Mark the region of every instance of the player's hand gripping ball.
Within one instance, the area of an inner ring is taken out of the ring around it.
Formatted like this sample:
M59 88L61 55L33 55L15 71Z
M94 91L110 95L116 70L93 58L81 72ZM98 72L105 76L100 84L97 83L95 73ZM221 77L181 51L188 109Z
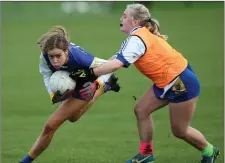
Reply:
M69 72L65 71L63 71L59 70L59 71L54 72L50 78L49 82L50 88L51 90L54 94L52 98L52 100L53 104L64 100L72 96L72 94L76 86L76 82L71 78L69 76Z

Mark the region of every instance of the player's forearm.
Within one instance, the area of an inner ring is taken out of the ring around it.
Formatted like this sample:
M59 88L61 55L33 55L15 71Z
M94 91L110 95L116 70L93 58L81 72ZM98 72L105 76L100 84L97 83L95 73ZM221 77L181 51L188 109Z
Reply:
M119 69L123 66L123 63L120 61L116 59L112 59L114 60L109 60L109 61L99 66L100 67L93 68L94 74L99 76L101 75L110 73L115 71Z
M90 64L90 68L98 67L99 66L109 61L110 60L114 60L112 59L116 58L116 55L113 56L107 60L96 57L94 59L91 65Z

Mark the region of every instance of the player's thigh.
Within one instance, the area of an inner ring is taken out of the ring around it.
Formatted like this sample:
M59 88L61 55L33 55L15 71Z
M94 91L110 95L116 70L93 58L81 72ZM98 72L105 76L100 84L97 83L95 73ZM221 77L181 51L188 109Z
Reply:
M193 116L196 105L197 100L200 93L200 85L199 81L197 77L193 71L190 65L188 65L186 69L181 73L172 88L169 90L168 95L168 101L170 102L169 106L170 110L170 118L172 127L175 128L175 127L181 130L182 128L185 129L189 124Z
M94 95L93 99L89 101L88 102L81 110L82 113L83 111L83 113L87 111L97 100L104 92L100 91L102 90L97 90Z
M171 128L174 130L184 130L188 127L190 126L190 121L191 121L195 111L196 105L198 98L199 97L196 97L189 100L183 102L177 103L169 103L169 112L170 116Z
M80 118L85 112L91 108L91 107L103 93L101 90L97 90L92 100L91 100L87 103L86 104L84 107L82 107L76 111L75 110L68 119L70 122L74 122Z
M161 108L167 105L168 103L168 101L167 100L163 100L159 99L155 96L155 94L153 90L153 87L152 87L148 89L137 103L135 107L135 111L137 112L141 111L146 113L149 114L150 114L156 110Z
M88 103L86 101L74 98L69 98L61 104L57 110L51 115L47 122L47 124L48 124L55 127L59 126L65 121L72 115L77 112Z

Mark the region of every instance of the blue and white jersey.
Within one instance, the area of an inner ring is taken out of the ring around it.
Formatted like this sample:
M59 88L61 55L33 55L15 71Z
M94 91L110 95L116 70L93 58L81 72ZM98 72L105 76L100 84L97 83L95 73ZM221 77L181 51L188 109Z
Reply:
M117 53L117 57L116 59L120 60L124 65L124 67L128 67L143 55L145 55L144 54L146 50L145 44L143 42L138 36L132 36L130 35L141 27L135 27L130 33L127 39L122 42L120 50Z
M65 64L59 69L57 70L62 70L70 72L74 70L75 69L80 69L91 68L96 67L102 64L107 62L107 60L102 59L95 57L77 45L70 43L69 48L69 58L67 63ZM57 71L51 64L47 54L43 54L43 52L40 56L40 60L39 69L40 73L44 76L44 82L47 90L50 95L51 91L51 90L49 86L49 80L53 72ZM100 80L101 80L102 83L106 82L110 77L113 74L112 73L105 75L101 76Z

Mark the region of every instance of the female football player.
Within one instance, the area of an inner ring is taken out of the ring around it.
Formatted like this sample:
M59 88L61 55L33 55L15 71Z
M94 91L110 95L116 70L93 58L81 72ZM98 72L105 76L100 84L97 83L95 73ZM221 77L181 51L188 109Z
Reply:
M44 82L53 103L57 103L63 101L57 110L50 116L45 125L40 135L29 152L21 161L21 163L31 163L35 159L47 148L51 141L56 130L67 120L71 122L77 121L82 115L96 100L100 96L105 92L112 90L118 92L120 88L117 83L117 79L112 73L99 77L96 81L99 89L92 100L88 102L83 99L79 94L79 90L87 83L96 79L91 79L84 76L73 78L76 73L76 69L87 69L95 67L107 61L93 56L77 45L69 42L68 35L64 28L58 26L51 29L51 30L43 35L38 42L39 45L42 51L40 58L40 64L39 66L40 72L44 77ZM58 70L63 70L67 71L71 73L71 77L76 80L76 87L74 91L67 91L62 95L58 93L54 93L50 90L49 85L49 81L51 74Z
M169 106L170 119L172 132L174 136L185 141L200 151L202 156L201 163L213 163L219 154L219 150L207 141L203 134L196 129L190 126L190 122L193 116L200 91L200 85L196 75L193 71L186 58L168 44L166 40L167 37L160 34L159 29L159 24L157 20L153 19L149 11L144 5L138 4L132 4L127 6L127 7L120 19L120 30L128 35L128 37L122 44L121 48L118 53L116 58L98 67L86 71L86 75L91 76L96 76L109 73L117 70L123 67L128 67L132 62L141 73L153 81L153 86L147 90L143 97L138 102L135 107L135 111L140 139L140 149L139 153L126 163L151 163L155 161L153 154L153 147L152 143L153 139L153 121L151 115L153 112L167 105ZM80 91L81 95L87 100L91 99L97 87L95 83L93 83Z

